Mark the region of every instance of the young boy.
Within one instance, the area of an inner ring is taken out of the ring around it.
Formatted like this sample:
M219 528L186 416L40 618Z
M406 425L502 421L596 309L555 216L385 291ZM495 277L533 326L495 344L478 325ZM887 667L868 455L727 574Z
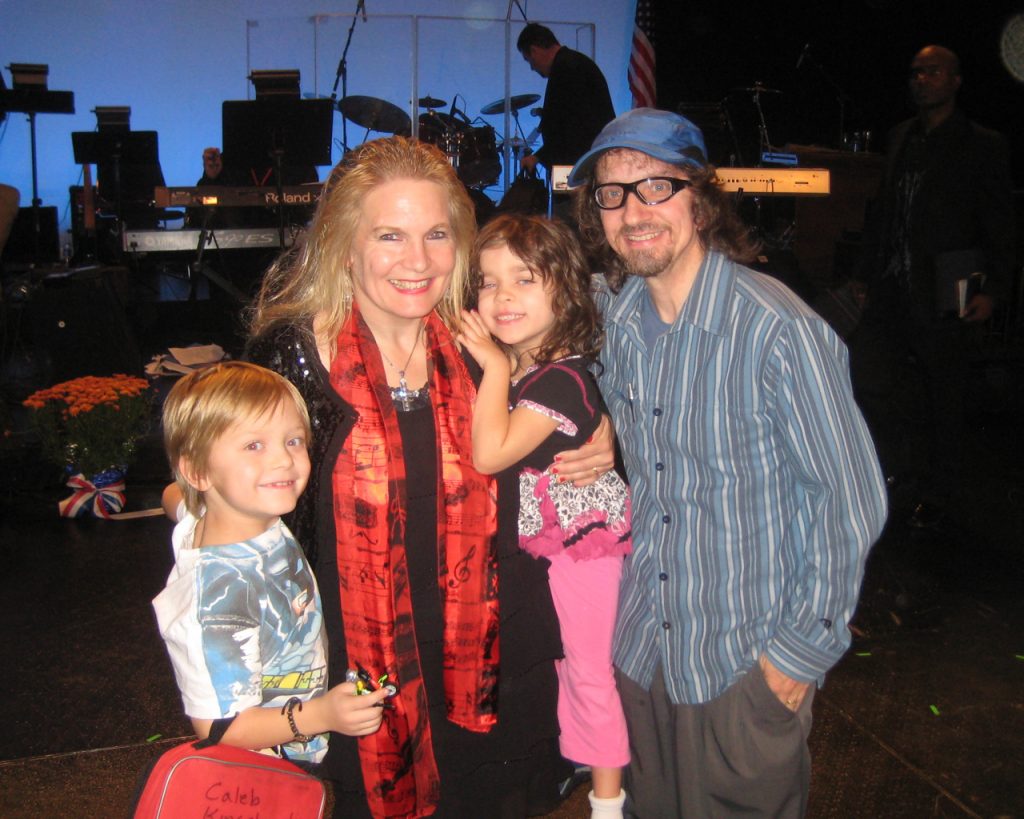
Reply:
M167 645L185 708L199 738L208 736L214 719L233 718L221 742L257 750L282 745L289 759L318 763L326 752L328 730L359 737L374 732L380 726L386 688L361 696L350 681L327 690L325 647L319 593L310 566L280 516L293 510L311 472L306 446L310 432L308 412L299 394L288 381L266 369L241 362L227 362L185 376L173 387L165 402L163 414L165 446L177 482L165 492L164 507L179 521L171 537L176 561L165 588L153 601L161 634Z

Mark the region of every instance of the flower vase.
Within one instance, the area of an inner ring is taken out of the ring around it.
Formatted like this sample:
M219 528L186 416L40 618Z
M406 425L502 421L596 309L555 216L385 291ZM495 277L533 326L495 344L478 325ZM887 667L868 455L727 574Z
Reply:
M59 514L64 517L74 518L93 517L108 519L123 509L126 500L124 475L126 470L122 468L111 468L88 477L69 466L70 476L65 484L72 489L72 494L58 503Z

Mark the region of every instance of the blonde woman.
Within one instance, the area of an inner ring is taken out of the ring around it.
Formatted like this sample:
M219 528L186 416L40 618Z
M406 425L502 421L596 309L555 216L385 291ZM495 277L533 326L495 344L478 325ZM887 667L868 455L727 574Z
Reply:
M330 680L356 670L399 687L379 731L360 740L333 734L322 772L335 783L336 816L525 816L549 806L555 783L568 773L557 754L555 659L562 653L544 565L519 551L516 544L517 486L504 487L473 469L470 432L475 383L451 333L462 310L475 225L473 206L446 158L434 147L398 136L369 142L349 154L331 173L304 248L269 270L253 314L249 357L291 379L307 401L313 426L310 485L289 522L313 564L321 588L328 636ZM596 444L568 455L556 466L566 480L589 479L613 466L608 434Z

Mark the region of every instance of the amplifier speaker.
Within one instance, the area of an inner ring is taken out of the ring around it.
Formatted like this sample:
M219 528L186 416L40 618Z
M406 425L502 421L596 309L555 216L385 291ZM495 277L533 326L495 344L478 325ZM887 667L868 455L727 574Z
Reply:
M69 275L58 280L45 280L42 287L34 290L24 306L26 320L23 325L23 331L32 347L45 355L50 384L85 375L108 375L116 373L141 374L142 362L135 335L128 322L123 305L115 287L116 275L127 272L120 268L102 267Z
M33 209L29 207L20 207L7 242L3 249L2 262L9 264L45 264L59 262L59 250L57 206L39 207L39 218L40 228L38 252L36 252L34 240L34 226Z

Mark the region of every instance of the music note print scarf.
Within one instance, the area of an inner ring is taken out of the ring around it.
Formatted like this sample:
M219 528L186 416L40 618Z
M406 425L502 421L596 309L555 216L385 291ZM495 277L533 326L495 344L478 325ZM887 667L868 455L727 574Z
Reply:
M341 608L350 668L358 663L376 675L386 672L400 686L394 710L385 709L383 725L375 734L359 739L360 761L370 809L375 817L418 817L432 814L439 800L440 783L431 740L427 702L414 630L405 551L405 467L400 431L382 360L369 328L354 309L339 335L330 377L334 390L357 411L359 417L334 467L333 486ZM433 313L426 318L425 343L428 352L429 390L438 442L438 580L444 616L444 682L448 720L470 731L486 732L496 723L498 668L498 584L495 548L496 502L494 481L472 468L470 432L474 387L449 330Z

